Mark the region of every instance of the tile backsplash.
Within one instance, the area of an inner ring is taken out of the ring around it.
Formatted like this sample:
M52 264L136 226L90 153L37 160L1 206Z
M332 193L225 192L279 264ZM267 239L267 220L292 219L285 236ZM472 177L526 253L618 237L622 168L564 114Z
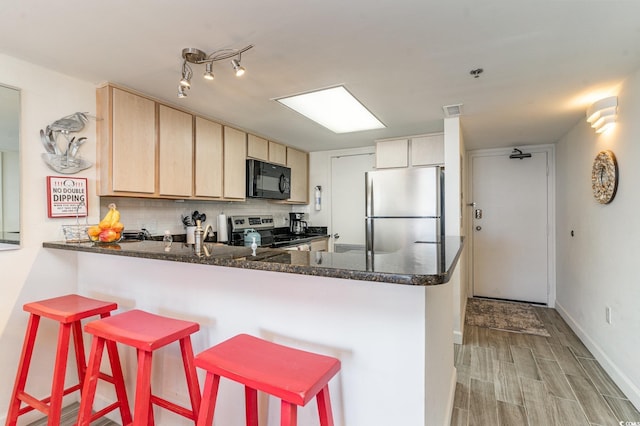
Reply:
M289 226L289 214L293 206L273 203L266 200L252 199L242 202L221 202L188 200L182 201L155 199L149 199L114 197L100 197L100 217L105 216L109 203L115 203L121 214L121 220L127 230L146 228L153 235L162 235L166 229L173 234L182 234L186 232L181 220L182 216L189 215L195 210L206 214L207 218L205 225L210 224L217 232L217 217L222 211L227 217L233 215L266 214L273 215L275 227ZM296 211L300 211L300 206L296 206Z

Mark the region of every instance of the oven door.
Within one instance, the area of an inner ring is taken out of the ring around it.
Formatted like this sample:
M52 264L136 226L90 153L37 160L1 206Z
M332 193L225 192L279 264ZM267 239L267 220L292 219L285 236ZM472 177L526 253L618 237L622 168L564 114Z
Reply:
M290 197L291 177L291 168L255 160L247 160L247 197L255 198L278 199L287 199Z

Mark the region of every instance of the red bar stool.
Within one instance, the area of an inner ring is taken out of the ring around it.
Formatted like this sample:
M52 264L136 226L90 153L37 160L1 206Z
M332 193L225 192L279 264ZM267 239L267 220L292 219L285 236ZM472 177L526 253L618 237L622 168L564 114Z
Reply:
M221 376L245 385L246 426L258 426L257 389L281 399L281 426L295 426L297 422L297 406L303 406L316 396L321 426L333 426L333 420L328 386L328 382L340 369L340 361L335 358L291 348L241 333L197 355L195 365L207 371L203 397L204 401L198 419L197 426L211 426L213 421L219 382Z
M88 426L91 419L90 413L95 396L98 374L105 343L116 342L136 348L138 363L133 426L154 426L152 403L194 421L194 425L200 408L201 398L199 384L194 363L194 357L190 335L199 330L199 323L165 317L138 310L132 310L121 314L90 322L85 325L85 331L94 335L78 418L77 426ZM154 351L179 340L191 405L191 410L152 394L151 386L152 356ZM115 384L116 389L124 389L125 385L121 371ZM118 358L117 349L114 357Z
M59 425L63 400L63 396L82 388L87 368L81 328L81 320L92 316L109 317L111 311L117 309L117 304L89 298L73 294L29 303L23 306L24 310L30 314L13 392L7 416L6 426L15 426L19 416L36 409L48 416L48 426ZM59 322L59 330L52 385L51 395L45 399L39 400L26 392L25 387L32 357L37 333L41 317L47 318ZM73 339L78 376L79 380L78 384L65 388L65 378L71 333L73 333ZM119 407L122 419L125 424L131 419L128 403L125 394L118 394L118 401L96 414L95 419ZM110 382L118 379L101 373L100 378ZM27 405L20 408L23 401ZM115 350L115 345L108 350Z

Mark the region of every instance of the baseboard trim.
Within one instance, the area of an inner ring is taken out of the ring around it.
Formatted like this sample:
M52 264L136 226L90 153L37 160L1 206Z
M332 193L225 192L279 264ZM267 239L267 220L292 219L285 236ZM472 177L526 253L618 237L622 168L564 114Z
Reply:
M454 405L455 401L455 393L457 382L457 370L454 366L451 381L449 389L450 389L447 407L448 419L447 417L445 425L450 425L453 414Z
M633 383L607 355L605 351L595 342L563 307L556 299L555 304L555 308L569 326L578 336L611 378L638 410L640 410L640 388Z

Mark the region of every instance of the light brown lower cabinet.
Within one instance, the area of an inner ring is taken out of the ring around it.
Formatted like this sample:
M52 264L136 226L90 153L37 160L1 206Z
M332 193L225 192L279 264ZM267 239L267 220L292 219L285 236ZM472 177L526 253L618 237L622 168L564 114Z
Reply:
M310 246L311 251L328 251L328 238L322 238L320 239L316 239L311 241Z

